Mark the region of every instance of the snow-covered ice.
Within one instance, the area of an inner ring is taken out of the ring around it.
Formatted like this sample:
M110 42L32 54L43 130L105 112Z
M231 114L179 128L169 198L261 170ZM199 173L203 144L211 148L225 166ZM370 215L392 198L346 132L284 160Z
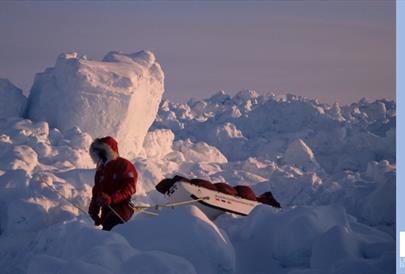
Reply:
M317 162L311 149L307 146L303 140L299 139L298 139L291 142L286 149L284 157L286 164L299 166L300 167L304 169L310 169L319 168L319 164Z
M26 105L27 98L23 94L22 90L16 87L12 82L7 79L0 79L0 119L2 118L13 117L13 116L17 117L21 117L24 113Z
M315 100L292 95L261 94L253 90L244 90L231 97L221 90L205 100L191 99L185 104L160 101L163 90L163 73L151 52L145 51L135 54L110 53L101 61L88 60L75 54L61 54L55 67L37 75L29 100L28 108L17 113L9 112L0 118L0 270L8 273L119 273L395 273L395 197L396 179L395 152L396 108L395 102L383 99L372 102L364 100L347 105L323 104ZM193 205L162 209L159 216L136 214L129 223L115 227L111 232L101 231L83 214L52 191L47 184L58 190L69 200L86 210L90 200L95 166L87 153L93 138L107 134L118 136L121 150L135 165L140 174L134 203L153 204L166 201L154 186L162 179L176 174L236 185L250 185L257 194L271 190L283 209L260 205L247 217L225 214L212 221ZM6 104L25 105L24 98L15 99L16 89L6 88ZM104 105L113 100L111 107Z
M188 206L186 207L181 207L175 210L169 209L162 210L160 215L154 218L144 215L135 218L125 226L118 227L114 230L122 235L134 246L143 251L159 250L182 257L190 261L198 273L233 273L235 269L235 260L233 247L226 234L217 227L201 210L194 206Z
M27 117L36 121L47 121L51 126L60 129L63 133L75 127L87 132L93 137L110 135L116 137L122 145L122 154L136 155L142 146L143 139L155 118L164 89L164 74L153 53L149 51L142 51L132 54L126 54L118 52L109 52L102 61L90 60L75 53L61 54L58 58L54 67L48 68L43 72L37 74L28 99Z
M235 219L229 216L221 216L217 222L220 227L224 227L234 245L236 251L237 273L290 273L329 273L345 273L336 271L336 267L346 264L355 259L364 261L350 273L362 273L360 269L372 269L370 273L391 272L395 269L390 260L386 260L385 256L390 257L395 249L395 242L390 235L375 229L360 224L352 220L341 206L330 205L317 207L307 206L299 207L280 212L266 206L258 206L248 217Z

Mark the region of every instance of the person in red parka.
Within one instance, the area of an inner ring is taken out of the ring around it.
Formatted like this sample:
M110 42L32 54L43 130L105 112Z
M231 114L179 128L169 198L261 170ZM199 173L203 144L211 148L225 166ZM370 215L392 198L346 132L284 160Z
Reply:
M88 212L94 221L96 226L102 225L104 230L110 230L118 224L128 221L132 216L134 212L129 204L132 195L136 192L137 172L133 164L129 161L119 156L118 143L114 138L107 136L107 137L95 139L90 148L90 154L93 160L97 165L95 176L95 184L92 190L92 196Z

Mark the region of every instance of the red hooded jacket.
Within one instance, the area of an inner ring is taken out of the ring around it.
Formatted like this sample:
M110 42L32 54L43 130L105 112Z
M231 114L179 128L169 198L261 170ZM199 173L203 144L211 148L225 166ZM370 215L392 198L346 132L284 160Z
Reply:
M90 154L92 158L97 164L97 168L95 176L95 184L92 190L92 197L89 208L89 213L94 220L99 220L102 225L104 225L107 218L114 214L108 207L101 207L98 202L98 198L102 193L106 194L111 198L111 202L110 206L119 214L121 218L127 221L133 216L133 210L128 204L132 195L136 192L137 172L133 164L129 161L123 158L119 157L118 146L117 142L111 137L103 137L105 138L96 139L92 144L90 148ZM100 159L100 155L99 151L105 156L104 159ZM101 217L99 218L100 209L101 211Z

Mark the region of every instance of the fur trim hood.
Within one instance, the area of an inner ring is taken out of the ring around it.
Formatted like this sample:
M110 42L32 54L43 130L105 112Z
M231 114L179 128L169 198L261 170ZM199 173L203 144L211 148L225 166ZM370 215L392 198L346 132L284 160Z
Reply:
M104 151L106 158L107 162L111 160L116 160L119 156L118 145L117 141L113 138L109 136L101 138L96 138L91 145L90 148L89 152L92 159L95 163L99 163L100 159L99 155L96 150L100 150Z

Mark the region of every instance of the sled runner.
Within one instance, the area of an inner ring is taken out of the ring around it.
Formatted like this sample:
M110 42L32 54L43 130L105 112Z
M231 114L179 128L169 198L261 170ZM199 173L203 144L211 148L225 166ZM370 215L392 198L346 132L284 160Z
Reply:
M246 216L258 205L262 203L276 207L280 207L280 205L273 197L270 192L267 192L258 197L254 193L248 186L239 186L233 187L225 183L218 183L214 184L208 181L199 179L194 179L190 180L180 176L175 176L174 178L162 180L155 188L164 195L167 199L175 202L192 199L199 200L196 204L210 219L214 219L225 212Z

